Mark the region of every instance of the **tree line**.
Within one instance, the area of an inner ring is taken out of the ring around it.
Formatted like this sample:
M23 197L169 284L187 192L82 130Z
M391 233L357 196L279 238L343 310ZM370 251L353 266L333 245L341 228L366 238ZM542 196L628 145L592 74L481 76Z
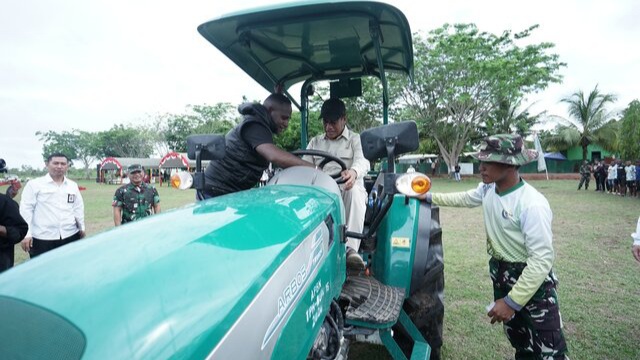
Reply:
M421 139L420 152L439 153L449 167L453 167L461 154L486 135L498 133L517 133L528 136L534 125L551 120L559 123L554 130L541 132L541 141L550 150L562 150L575 146L583 146L585 159L588 144L597 144L606 149L619 152L627 159L640 158L640 103L633 101L622 114L611 113L607 107L616 100L615 95L600 92L597 86L587 96L581 89L561 101L568 105L570 118L565 119L542 112L535 114L522 105L532 96L544 90L552 83L562 83L561 69L567 66L553 50L555 45L549 42L533 43L528 39L538 26L534 26L519 32L506 31L498 35L481 31L473 24L447 24L426 34L414 33L414 72L411 79L389 73L390 117L396 121L413 120L418 123ZM92 163L105 157L148 157L154 153L163 154L170 151L186 152L186 137L192 134L225 133L241 120L234 104L221 102L211 105L189 105L183 114L165 114L152 117L142 125L115 125L111 129L94 133L78 130L58 132L50 131L36 133L44 143L43 155L56 149L83 163L87 176ZM376 78L363 78L363 97L346 99L349 126L357 132L379 124L382 117L382 86ZM287 131L276 138L277 145L290 151L300 147L300 113L294 112ZM328 89L320 87L311 100L309 136L322 132L322 125L318 118L320 103L327 98Z

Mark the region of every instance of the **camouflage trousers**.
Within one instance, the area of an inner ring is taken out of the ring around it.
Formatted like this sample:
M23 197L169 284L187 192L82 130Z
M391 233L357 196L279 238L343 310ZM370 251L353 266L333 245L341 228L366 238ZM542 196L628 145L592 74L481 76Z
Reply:
M516 312L514 318L503 325L507 337L516 351L515 359L566 359L567 347L561 328L561 320L556 289L557 279L552 269L540 287L529 301L520 311ZM512 263L500 261L493 258L489 261L490 275L493 283L494 295L494 300L504 298L516 283L527 263Z
M588 190L589 185L590 181L590 174L582 174L581 177L578 187L578 189L579 191L584 183L585 186L585 190Z

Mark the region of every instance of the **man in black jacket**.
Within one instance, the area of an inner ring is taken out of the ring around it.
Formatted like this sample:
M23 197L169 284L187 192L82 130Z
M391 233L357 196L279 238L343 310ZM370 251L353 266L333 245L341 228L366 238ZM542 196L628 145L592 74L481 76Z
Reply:
M20 242L26 235L28 230L28 226L24 219L20 216L18 204L8 196L0 193L0 273L12 267L14 263L14 245Z
M315 166L277 147L273 141L273 136L286 130L292 113L291 102L287 97L281 94L272 94L262 104L250 103L241 104L238 110L243 116L243 121L231 130L225 137L226 145L226 151L224 159L211 161L205 171L205 187L203 194L205 199L230 193L249 189L257 184L264 170L272 163L282 168L299 165L306 166Z

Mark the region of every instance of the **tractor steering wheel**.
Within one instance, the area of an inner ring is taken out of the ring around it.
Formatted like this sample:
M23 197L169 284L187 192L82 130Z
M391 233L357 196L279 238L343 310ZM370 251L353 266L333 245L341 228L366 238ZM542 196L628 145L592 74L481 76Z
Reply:
M347 170L347 167L343 160L338 157L326 152L318 150L307 149L305 150L297 150L292 152L293 155L300 156L308 155L313 156L322 157L323 159L317 167L321 170L329 163L334 162L339 165L341 169L340 172L333 174L327 174L335 180L337 184L342 184L346 181L341 175L342 171Z

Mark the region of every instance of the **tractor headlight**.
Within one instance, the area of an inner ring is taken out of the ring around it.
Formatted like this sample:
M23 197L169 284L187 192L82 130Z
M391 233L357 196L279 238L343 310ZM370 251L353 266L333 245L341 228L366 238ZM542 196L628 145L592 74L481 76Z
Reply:
M171 186L177 188L181 190L185 190L191 188L193 184L193 178L191 174L187 172L182 171L173 174L170 179Z
M396 187L397 191L405 195L413 197L424 194L430 190L431 186L431 180L426 175L416 172L408 173L401 176L396 179Z

